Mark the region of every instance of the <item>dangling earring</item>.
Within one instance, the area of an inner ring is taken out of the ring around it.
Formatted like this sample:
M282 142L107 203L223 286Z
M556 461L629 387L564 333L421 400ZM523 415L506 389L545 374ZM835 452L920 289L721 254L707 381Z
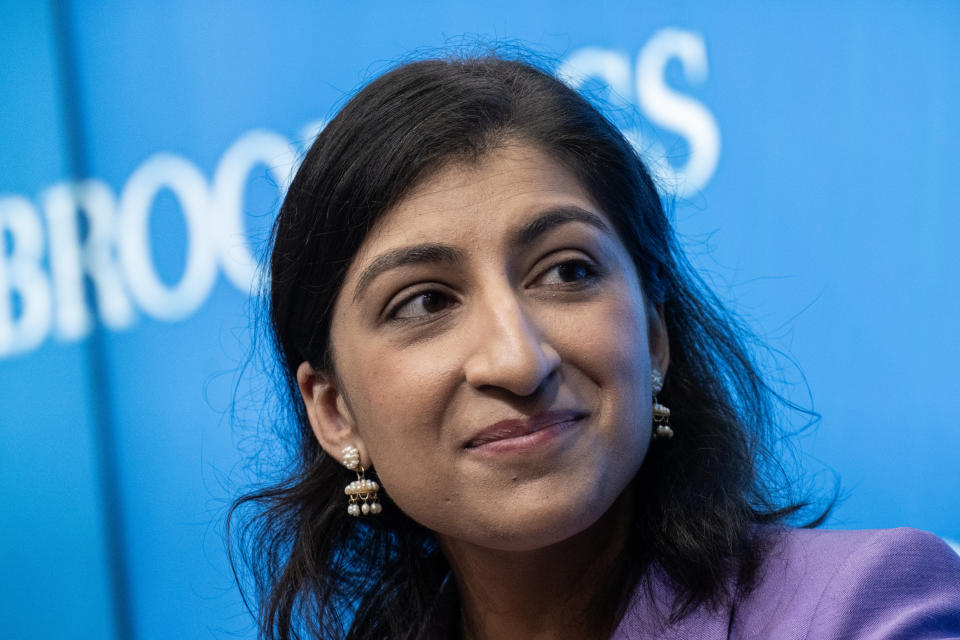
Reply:
M358 449L351 444L342 449L343 465L357 473L357 480L353 481L346 486L345 493L349 499L347 511L351 516L355 516L380 513L382 508L377 499L379 485L374 481L365 478L365 470L360 464L360 457Z
M653 430L652 439L656 440L661 439L669 439L673 437L674 433L669 423L670 413L670 409L658 402L657 397L663 386L663 379L662 374L655 368L652 372L652 380L653 402L652 408L653 420Z

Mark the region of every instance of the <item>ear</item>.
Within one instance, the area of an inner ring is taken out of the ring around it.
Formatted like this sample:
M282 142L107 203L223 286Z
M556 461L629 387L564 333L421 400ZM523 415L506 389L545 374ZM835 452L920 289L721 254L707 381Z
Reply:
M669 365L669 341L664 314L663 304L648 305L648 339L651 367L659 372L665 378Z
M364 445L356 430L354 418L337 380L335 376L317 371L306 361L300 364L297 370L297 382L314 436L327 454L342 463L344 446L354 445L360 451L361 465L365 468L369 468L371 463Z

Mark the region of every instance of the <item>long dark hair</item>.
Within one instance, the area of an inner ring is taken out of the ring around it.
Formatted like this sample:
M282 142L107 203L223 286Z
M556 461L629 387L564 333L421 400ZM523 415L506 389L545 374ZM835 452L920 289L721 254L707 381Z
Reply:
M347 269L371 226L415 184L449 162L473 162L504 143L518 141L536 146L571 170L611 220L633 259L648 300L663 307L672 362L659 400L671 408L675 437L665 446L652 447L631 485L634 518L612 599L605 596L611 625L615 624L648 566L656 562L676 587L675 618L702 604L717 604L748 589L765 550L755 524L779 522L803 505L786 499L770 446L782 401L764 382L753 359L749 334L721 304L686 261L666 216L653 180L632 145L592 104L550 74L528 63L490 56L438 59L407 63L375 79L352 98L317 137L292 182L273 229L273 249L269 265L269 330L286 399L285 436L293 447L282 479L239 498L231 510L232 559L252 599L262 638L286 640L303 637L372 639L444 636L457 617L455 586L431 532L407 517L385 495L382 515L361 520L346 516L343 489L351 475L321 449L310 429L297 385L296 369L303 360L325 373L337 375L328 337L333 305Z

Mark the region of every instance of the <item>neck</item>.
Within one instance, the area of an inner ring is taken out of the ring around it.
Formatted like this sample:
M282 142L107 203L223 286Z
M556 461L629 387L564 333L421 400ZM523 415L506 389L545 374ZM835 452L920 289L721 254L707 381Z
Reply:
M456 579L461 601L461 635L467 640L484 640L496 638L524 638L546 640L609 638L613 630L616 597L606 598L606 603L598 608L596 595L610 593L621 575L618 561L625 544L630 515L627 511L628 501L620 499L595 525L569 539L544 548L531 551L506 551L484 548L461 541L442 540L441 544Z

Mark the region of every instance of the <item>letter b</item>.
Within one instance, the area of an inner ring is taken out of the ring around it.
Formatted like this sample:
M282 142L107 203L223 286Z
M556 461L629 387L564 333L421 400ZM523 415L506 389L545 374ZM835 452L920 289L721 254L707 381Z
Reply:
M49 332L52 316L50 283L41 266L43 254L43 233L39 214L31 203L21 196L0 197L0 357L32 349L41 343ZM19 295L21 308L16 318L13 302L14 293ZM12 241L8 255L6 247L8 233Z

